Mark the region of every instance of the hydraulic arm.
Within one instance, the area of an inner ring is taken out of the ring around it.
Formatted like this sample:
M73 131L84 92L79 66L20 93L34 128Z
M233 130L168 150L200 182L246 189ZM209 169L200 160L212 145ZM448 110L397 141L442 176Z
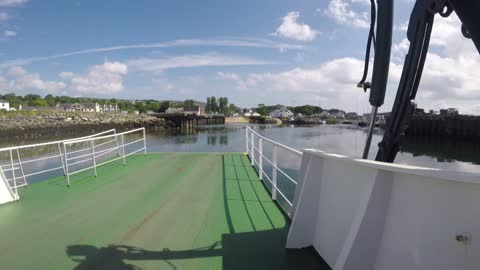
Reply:
M417 0L410 17L407 33L407 37L410 42L409 49L404 62L402 73L393 107L386 127L383 139L379 144L379 150L376 157L376 161L393 162L399 149L401 138L415 109L412 102L415 99L425 62L430 40L434 18L437 13L444 17L449 16L454 10L462 22L462 32L465 37L472 39L478 51L480 52L480 1L474 0ZM372 91L370 95L370 103L374 106L383 102L388 74L388 63L384 63L385 55L387 52L389 62L390 50L377 53L377 48L391 47L391 39L381 39L377 36L372 81ZM377 31L383 27L390 28L387 30L383 29L383 33L392 32L392 23L379 20L383 16L392 14L387 8L381 8L381 3L390 5L391 0L378 0L378 24ZM375 90L374 85L380 85ZM375 77L379 73L383 75Z

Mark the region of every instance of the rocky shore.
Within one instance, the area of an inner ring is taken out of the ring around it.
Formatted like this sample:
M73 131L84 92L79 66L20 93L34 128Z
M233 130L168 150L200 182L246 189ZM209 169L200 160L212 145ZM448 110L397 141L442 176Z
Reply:
M144 114L104 113L70 112L55 112L16 112L0 113L0 139L13 138L33 138L45 136L52 136L79 135L89 134L110 128L116 128L120 130L141 127L145 127L149 129L164 129L168 127L168 123L161 119Z

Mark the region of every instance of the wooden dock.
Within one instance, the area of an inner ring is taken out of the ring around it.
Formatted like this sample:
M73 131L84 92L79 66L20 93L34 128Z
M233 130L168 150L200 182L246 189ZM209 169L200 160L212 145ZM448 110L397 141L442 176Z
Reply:
M172 127L177 128L184 130L188 130L200 125L210 125L225 124L225 116L221 115L201 115L199 116L194 114L178 113L171 114L165 113L155 113L149 115L164 119L171 124Z

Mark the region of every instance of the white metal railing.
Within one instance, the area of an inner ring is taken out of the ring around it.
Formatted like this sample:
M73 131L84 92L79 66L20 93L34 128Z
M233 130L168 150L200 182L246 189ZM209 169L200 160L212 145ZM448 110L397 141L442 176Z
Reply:
M8 163L0 166L3 172L7 172L10 176L5 178L10 186L15 192L17 199L19 198L18 193L18 188L29 185L28 184L27 178L33 176L43 174L49 172L62 170L65 175L66 169L64 159L64 153L62 153L62 145L66 142L74 140L87 139L111 133L116 134L115 128L102 132L87 136L64 140L26 145L2 148L0 148L0 154L6 153L8 157ZM28 159L22 158L21 152L29 150L36 152L41 152L40 148L51 147L57 148L53 151L49 151L46 156ZM39 161L45 161L47 160L53 160L54 165L46 163L46 166L42 166ZM29 171L26 175L25 171Z
M258 165L258 171L259 177L263 182L266 179L271 183L271 192L272 200L277 200L277 192L290 207L292 207L292 203L278 186L278 173L282 174L287 179L292 182L296 187L297 181L280 168L278 162L278 150L280 149L291 153L300 158L302 157L302 152L265 137L254 131L251 127L247 126L245 136L245 146L246 152L251 161L252 166ZM266 157L264 153L264 142L272 145L272 156L271 160ZM264 160L272 166L271 178L264 172Z
M116 133L111 135L93 137L66 141L63 143L63 147L65 166L65 173L67 186L70 186L70 176L82 172L89 170L93 170L94 176L97 177L97 168L103 165L122 159L124 167L126 164L126 157L137 153L143 151L146 156L147 151L146 144L145 128L140 128L120 133ZM128 135L133 137L136 133L142 138L127 142L125 137Z

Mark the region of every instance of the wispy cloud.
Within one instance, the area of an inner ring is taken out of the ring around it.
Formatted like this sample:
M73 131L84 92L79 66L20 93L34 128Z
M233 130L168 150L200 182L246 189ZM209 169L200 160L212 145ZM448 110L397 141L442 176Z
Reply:
M0 0L0 7L12 7L21 5L29 1L30 0Z
M181 47L209 46L226 47L247 47L258 48L277 49L282 51L289 50L303 50L305 47L301 45L277 42L267 39L230 38L223 39L185 39L166 42L149 43L125 45L121 45L106 47L93 48L52 55L8 60L0 64L0 68L27 64L39 61L43 61L80 55L125 50L158 48Z
M7 38L16 36L18 34L14 31L10 30L5 30L4 32L4 36L7 37Z
M212 66L231 66L254 65L259 65L272 64L271 62L238 56L225 55L216 53L210 53L206 54L200 54L158 58L143 58L127 61L128 66L130 67L132 71L140 71L158 73L168 69L183 68L192 68Z

